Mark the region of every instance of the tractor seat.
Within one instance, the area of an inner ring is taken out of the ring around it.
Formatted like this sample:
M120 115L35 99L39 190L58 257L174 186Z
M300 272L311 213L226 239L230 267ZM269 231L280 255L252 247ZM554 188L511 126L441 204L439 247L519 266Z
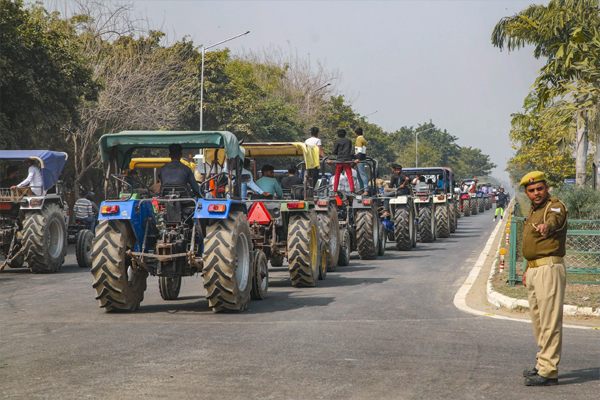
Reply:
M185 185L161 185L161 197L164 197L174 195L178 196L180 198L193 198L192 194L187 184Z

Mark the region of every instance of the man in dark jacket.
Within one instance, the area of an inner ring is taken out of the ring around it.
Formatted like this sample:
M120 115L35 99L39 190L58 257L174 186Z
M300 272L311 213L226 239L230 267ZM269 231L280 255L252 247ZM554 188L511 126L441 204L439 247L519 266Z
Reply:
M303 179L297 175L298 171L297 167L292 163L288 168L288 176L282 179L281 184L282 189L291 190L293 186L303 185Z
M509 199L507 194L504 192L504 188L501 188L499 193L497 194L497 198L495 215L493 221L496 221L499 212L500 212L501 220L503 219L504 209L507 204Z
M334 142L332 154L337 156L337 161L334 182L334 191L338 191L339 178L340 174L343 169L346 171L346 176L352 177L351 161L353 160L353 144L351 140L346 137L346 131L340 128L337 132L339 139ZM354 183L352 179L349 179L350 190L354 193ZM331 159L326 162L332 163Z
M195 179L194 174L190 168L180 162L182 155L182 146L178 144L171 144L169 147L169 155L172 161L166 164L160 169L160 173L163 187L166 185L189 185L189 186L196 197L201 197L199 185Z

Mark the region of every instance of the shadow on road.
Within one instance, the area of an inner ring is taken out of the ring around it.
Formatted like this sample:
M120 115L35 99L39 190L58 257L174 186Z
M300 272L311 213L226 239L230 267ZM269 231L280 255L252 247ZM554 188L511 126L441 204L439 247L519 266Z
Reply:
M588 368L586 369L575 370L565 373L567 374L559 374L559 380L561 385L575 384L580 383L591 381L596 381L600 380L600 368Z

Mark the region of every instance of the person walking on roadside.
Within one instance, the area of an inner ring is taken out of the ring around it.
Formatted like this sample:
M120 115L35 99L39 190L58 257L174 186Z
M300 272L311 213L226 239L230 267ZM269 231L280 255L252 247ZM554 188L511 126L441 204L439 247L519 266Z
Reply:
M495 220L500 212L500 217L501 221L503 219L504 209L508 203L509 198L507 194L505 193L504 192L504 188L501 188L500 191L497 196L496 207L495 215L493 221L497 221Z
M563 258L566 252L567 216L568 211L564 203L554 196L550 196L544 173L535 171L523 176L519 186L524 186L527 195L531 201L531 208L525 220L522 244L522 253L527 262L527 268L523 275L523 283L527 288L533 330L537 344L540 349L536 356L537 363L533 369L523 371L525 386L549 386L558 384L558 365L561 359L562 339L563 308L566 279L566 270Z
M359 190L362 194L367 195L369 194L369 183L366 171L366 164L365 162L366 158L367 142L363 135L363 129L359 127L355 131L356 140L355 143L355 155L356 159L354 161L357 165L360 186Z
M353 158L352 149L352 141L346 137L347 132L343 129L340 129L336 132L339 138L334 142L332 154L337 156L338 163L336 165L334 183L334 191L338 191L339 177L342 170L344 168L347 177L352 177L352 171L351 162ZM352 179L347 179L350 186L350 191L354 193L354 183ZM332 160L328 159L327 163L332 163Z
M304 144L318 147L319 151L320 158L326 158L326 156L322 149L322 143L318 136L319 136L319 129L316 127L312 127L310 131L311 137L305 140ZM311 182L311 186L314 187L316 184L319 177L320 169L318 167L307 170L308 177Z

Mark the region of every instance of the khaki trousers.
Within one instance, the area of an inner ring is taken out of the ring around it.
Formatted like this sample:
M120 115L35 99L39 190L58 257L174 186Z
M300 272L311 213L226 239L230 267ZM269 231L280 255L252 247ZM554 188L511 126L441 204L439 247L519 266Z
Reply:
M558 378L557 366L561 357L563 308L566 279L566 269L564 263L554 263L550 260L548 264L535 268L527 269L527 281L528 295L533 329L537 344L540 349L536 356L538 374L547 378Z

